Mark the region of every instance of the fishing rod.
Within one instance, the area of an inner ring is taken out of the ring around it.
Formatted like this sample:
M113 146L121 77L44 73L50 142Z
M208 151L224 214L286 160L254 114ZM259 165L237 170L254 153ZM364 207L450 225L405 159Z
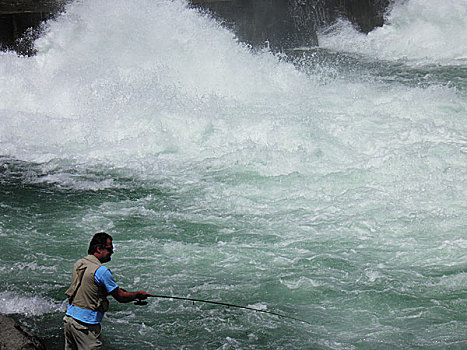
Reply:
M218 305L243 309L270 314L280 317L294 320L305 323L311 325L311 323L307 321L297 318L283 314L278 313L270 311L263 310L250 307L221 302L193 298L161 295L150 295L150 297L169 299L173 299L186 301L197 302ZM134 305L145 305L148 303L139 299Z

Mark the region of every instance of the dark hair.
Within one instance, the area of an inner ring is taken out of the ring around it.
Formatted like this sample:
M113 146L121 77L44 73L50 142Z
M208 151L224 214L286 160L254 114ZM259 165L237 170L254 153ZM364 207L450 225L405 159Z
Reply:
M90 243L88 250L88 254L92 255L93 254L97 251L97 247L101 247L102 248L106 247L108 239L112 240L111 236L105 232L97 232L93 237Z

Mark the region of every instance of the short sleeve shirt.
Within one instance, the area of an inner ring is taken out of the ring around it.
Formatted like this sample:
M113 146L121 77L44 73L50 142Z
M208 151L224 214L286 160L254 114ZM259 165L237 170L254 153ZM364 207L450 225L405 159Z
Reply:
M96 284L100 285L104 285L106 288L108 293L110 293L119 286L117 284L115 281L111 272L108 268L104 266L100 266L96 271L94 276Z
M105 312L96 311L85 309L69 304L68 305L66 315L68 315L79 321L90 324L96 324L101 323ZM96 271L94 275L95 284L106 287L108 293L110 293L118 287L117 283L115 281L111 272L108 268L104 266L100 266Z

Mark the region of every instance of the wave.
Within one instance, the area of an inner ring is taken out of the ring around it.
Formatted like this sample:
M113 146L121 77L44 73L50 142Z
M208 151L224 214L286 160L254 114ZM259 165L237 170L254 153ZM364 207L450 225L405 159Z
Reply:
M320 47L341 51L357 53L381 59L393 61L403 61L418 65L422 64L463 65L467 63L467 0L408 0L395 2L386 17L385 26L375 29L367 35L358 32L349 22L342 20L338 21L335 25L323 31L319 36Z
M6 291L4 292L0 292L0 314L23 314L27 316L37 316L62 310L62 305L58 303L39 296L30 294L26 295Z
M282 64L270 53L254 55L228 31L210 17L188 7L184 1L83 1L70 4L65 13L57 19L46 23L43 36L35 43L38 53L33 57L17 57L11 53L0 54L1 92L0 110L3 126L0 132L0 153L26 160L45 162L55 158L113 159L117 154L126 159L140 156L176 153L182 148L185 153L199 152L199 142L213 132L213 125L220 114L238 103L257 104L266 95L281 96L303 82L292 65Z
M448 142L457 139L463 128L454 121L454 132L447 132L452 114L461 114L466 104L449 88L436 86L428 88L389 86L372 81L350 81L341 76L322 82L322 72L304 72L269 52L252 53L249 48L237 41L232 33L208 16L188 7L184 1L117 0L83 1L71 3L62 16L46 24L43 35L36 43L37 55L33 57L17 57L10 53L0 54L0 116L3 124L0 130L0 155L43 164L58 159L73 175L64 177L59 173L46 181L68 183L76 178L73 172L75 163L90 165L110 164L114 166L142 169L149 172L171 171L182 174L177 165L222 168L236 164L242 168L273 175L337 171L353 164L362 164L375 155L382 156L394 150L386 147L393 142L395 150L403 147L407 139L393 137L413 128L422 131L406 135L410 142L438 139ZM425 117L430 114L438 124L434 126ZM108 188L113 183L105 182L96 187Z

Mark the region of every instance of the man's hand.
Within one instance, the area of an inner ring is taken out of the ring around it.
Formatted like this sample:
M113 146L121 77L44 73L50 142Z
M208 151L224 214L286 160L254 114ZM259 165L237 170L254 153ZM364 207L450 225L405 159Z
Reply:
M152 294L150 294L144 291L138 291L136 295L136 299L141 300L139 301L147 299L149 297L154 297L154 295Z
M110 293L118 302L123 303L127 303L132 301L139 300L139 301L144 300L153 295L148 293L144 291L132 292L128 292L118 287L115 289Z

